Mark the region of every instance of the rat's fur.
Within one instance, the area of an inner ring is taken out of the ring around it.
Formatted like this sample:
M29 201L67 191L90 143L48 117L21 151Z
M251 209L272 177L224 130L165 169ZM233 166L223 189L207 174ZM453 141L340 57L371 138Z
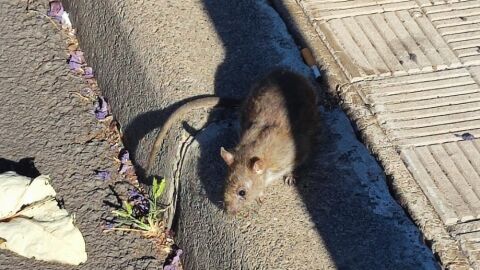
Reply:
M221 155L228 166L228 174L224 197L226 210L230 213L235 213L246 204L254 200L261 200L265 187L275 180L283 178L287 183L291 183L295 180L293 174L294 170L308 158L314 143L319 118L316 104L317 98L315 90L308 80L302 76L287 70L275 70L257 83L252 89L241 110L241 131L239 144L231 151L221 148Z

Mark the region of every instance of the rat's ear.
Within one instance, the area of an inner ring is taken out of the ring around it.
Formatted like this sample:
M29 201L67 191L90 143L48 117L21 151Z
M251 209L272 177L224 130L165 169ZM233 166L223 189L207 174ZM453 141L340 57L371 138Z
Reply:
M221 156L227 165L230 166L234 161L234 155L226 150L225 151L224 147L221 147L221 151L220 152Z
M263 174L265 169L264 166L264 161L257 157L254 157L250 159L250 168L257 174Z

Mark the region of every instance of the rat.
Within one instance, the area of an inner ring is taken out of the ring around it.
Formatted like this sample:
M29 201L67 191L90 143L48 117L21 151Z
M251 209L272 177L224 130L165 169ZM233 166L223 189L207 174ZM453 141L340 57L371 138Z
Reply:
M239 142L235 148L229 151L221 147L220 154L228 167L227 177L224 194L225 211L230 214L235 214L250 202L254 201L263 202L265 188L274 181L281 179L291 186L295 181L295 170L308 159L315 143L319 120L317 105L317 95L315 89L308 79L296 73L286 70L275 70L267 75L253 86L240 111L240 125L241 129Z
M264 189L275 180L282 179L288 184L292 185L295 181L294 171L307 160L315 143L315 138L319 120L319 116L317 108L317 97L315 89L308 79L294 72L284 69L277 69L272 71L255 83L246 99L242 102L238 100L221 98L213 96L201 97L184 104L172 113L160 130L154 142L148 158L146 170L148 172L152 166L156 155L162 145L171 126L193 109L216 107L240 107L240 138L236 148L227 151L224 147L220 147L220 155L227 165L228 169L224 193L224 202L226 213L235 214L247 204L254 201L262 203L264 195Z

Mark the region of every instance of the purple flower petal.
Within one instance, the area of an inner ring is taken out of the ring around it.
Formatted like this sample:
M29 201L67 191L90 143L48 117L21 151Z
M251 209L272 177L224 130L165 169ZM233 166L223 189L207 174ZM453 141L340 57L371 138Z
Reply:
M120 159L122 164L126 164L129 160L130 162L129 154L128 150L126 150L124 149L121 154Z
M82 63L84 62L84 53L81 51L77 50L75 51L74 51L70 53L72 58L72 60Z
M81 63L74 61L71 60L71 57L68 62L69 64L70 69L73 71L77 70L81 68Z
M100 96L99 95L95 108L94 112L95 116L98 120L102 120L106 118L109 114L108 109L108 105L104 97Z
M121 166L119 172L120 174L124 174L126 173L133 168L130 162L129 154L128 150L124 150L126 149L122 150L120 156Z
M175 255L168 264L165 265L163 269L166 270L180 270L180 257L183 253L183 250L179 249L178 249L174 252L176 253Z
M475 136L469 133L462 133L464 134L459 135L461 134L455 134L456 137L460 137L464 140L468 141L473 140L475 140Z
M108 113L101 111L97 112L95 112L95 116L98 120L102 120L106 118L108 115Z
M110 180L111 176L111 173L109 171L101 170L97 170L96 173L96 177L101 180L108 181L106 180Z
M81 68L85 61L82 51L72 51L74 52L70 52L70 56L68 59L68 63L72 71L75 71Z
M49 4L49 9L47 13L48 16L53 18L59 22L63 21L62 20L62 16L64 12L64 9L62 3L59 1L51 1Z
M87 67L84 69L84 73L83 76L85 79L89 79L94 77L93 73L93 69L91 67Z
M132 169L132 166L127 164L122 164L119 171L120 174L125 174Z
M133 209L133 216L137 217L141 217L145 216L149 213L150 207L150 203L146 196L139 191L135 189L132 189L128 191L128 202L132 205Z
M115 223L111 221L106 221L104 224L104 228L107 229L113 229L115 227Z
M134 200L133 199L138 197L143 196L140 192L139 194L139 191L135 189L132 189L128 191L128 195L130 200Z

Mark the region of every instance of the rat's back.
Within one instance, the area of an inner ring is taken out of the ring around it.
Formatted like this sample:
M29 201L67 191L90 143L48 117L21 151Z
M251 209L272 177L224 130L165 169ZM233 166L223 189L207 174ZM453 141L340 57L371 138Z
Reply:
M275 70L256 83L252 89L242 108L241 119L242 132L244 141L257 140L262 140L256 143L257 150L264 148L262 152L267 151L274 164L276 158L287 153L284 151L289 151L288 148L293 149L295 157L295 164L302 163L309 154L313 144L318 123L318 112L316 106L317 97L315 89L309 81L301 75L287 70ZM258 136L262 131L266 131L262 136Z

